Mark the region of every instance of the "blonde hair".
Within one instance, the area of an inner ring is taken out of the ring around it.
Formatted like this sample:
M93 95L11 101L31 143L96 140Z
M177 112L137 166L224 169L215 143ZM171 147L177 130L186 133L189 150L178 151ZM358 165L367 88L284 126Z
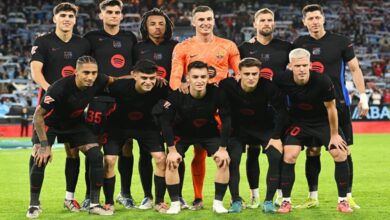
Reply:
M255 13L254 18L254 22L260 14L271 14L273 18L274 16L274 12L268 8L263 8L259 10Z
M311 56L309 51L305 49L301 48L297 48L293 50L289 53L289 60L291 63L292 59L295 59L306 58L306 57L310 59L310 55Z

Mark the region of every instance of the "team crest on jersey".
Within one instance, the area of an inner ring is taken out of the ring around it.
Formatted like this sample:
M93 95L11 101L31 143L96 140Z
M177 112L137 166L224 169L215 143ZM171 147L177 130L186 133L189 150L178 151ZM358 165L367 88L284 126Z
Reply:
M113 47L116 48L121 48L122 46L122 45L121 41L113 41Z
M224 53L220 51L221 52L217 52L216 57L218 59L223 59L224 57Z
M72 59L73 54L72 53L71 51L64 51L64 59Z
M270 59L270 54L261 54L260 59L260 61L265 62L269 61Z
M162 53L154 53L153 55L153 59L156 60L162 60L163 56Z
M38 46L33 46L31 50L31 53L32 55L36 53L36 51L38 48Z
M321 48L313 48L312 53L314 55L320 55L321 51Z

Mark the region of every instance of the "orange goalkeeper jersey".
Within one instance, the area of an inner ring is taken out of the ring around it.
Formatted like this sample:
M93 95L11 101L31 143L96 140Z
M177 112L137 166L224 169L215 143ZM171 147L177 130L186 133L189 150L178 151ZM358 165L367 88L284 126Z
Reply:
M169 84L172 90L178 89L181 85L183 74L187 74L187 66L194 61L202 61L215 68L216 72L215 76L210 78L209 83L213 83L218 82L228 76L228 72L229 66L237 74L239 73L238 66L240 61L240 57L238 49L234 42L215 36L211 42L206 43L197 41L195 37L186 40L176 45L173 52L171 76Z

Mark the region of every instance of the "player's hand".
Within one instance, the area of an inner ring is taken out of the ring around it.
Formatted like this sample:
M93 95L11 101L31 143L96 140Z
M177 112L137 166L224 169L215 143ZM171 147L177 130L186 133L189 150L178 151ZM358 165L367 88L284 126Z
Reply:
M253 44L254 43L256 42L256 37L252 37L248 42Z
M273 139L271 138L268 143L265 149L267 150L270 146L274 147L276 149L281 152L283 151L283 147L282 143L280 139Z
M34 159L36 164L39 166L37 167L45 166L48 162L52 160L51 157L52 154L51 149L49 146L44 147L40 146L37 151Z
M159 76L157 76L156 81L156 86L160 87L161 89L164 85L165 87L168 83L168 81L166 79Z
M213 159L214 159L218 167L221 168L229 166L230 160L230 159L229 155L225 147L219 147L219 148L215 154L213 155Z
M369 110L368 99L366 94L365 93L361 93L360 96L360 100L358 106L358 112L360 116L367 116Z
M182 156L175 150L173 150L168 153L166 161L168 169L171 170L178 168L179 165L182 160Z
M340 135L336 134L338 135L332 135L330 141L328 148L330 150L335 149L335 148L345 152L348 152L348 148L347 144Z
M179 91L184 94L189 94L189 83L185 82L181 83L181 86L179 87Z

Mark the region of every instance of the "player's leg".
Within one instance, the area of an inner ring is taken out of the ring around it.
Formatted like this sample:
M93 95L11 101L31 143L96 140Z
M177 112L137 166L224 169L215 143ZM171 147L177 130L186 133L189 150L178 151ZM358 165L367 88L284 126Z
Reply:
M131 186L133 170L134 161L134 157L132 152L133 148L133 140L129 139L124 145L122 148L122 151L119 157L118 165L118 169L121 177L121 191L117 198L117 202L118 202L128 209L135 208L135 203L132 197L131 192Z
M200 146L195 144L194 149L194 157L191 164L191 171L195 198L192 205L191 209L197 210L202 208L203 206L203 196L202 194L205 175L206 169L206 162L207 152Z
M153 175L153 171L152 158L149 152L145 150L145 147L140 145L139 143L140 154L138 166L139 173L143 190L144 192L144 198L138 208L143 209L148 209L152 208L153 202L152 187Z
M166 213L168 206L164 203L164 199L166 188L165 176L166 164L166 156L164 152L164 151L159 151L157 152L151 152L151 154L154 160L156 165L156 169L154 173L155 194L155 202L156 210L162 213ZM160 148L163 150L162 147Z
M279 209L278 210L279 213L286 213L291 212L292 208L291 203L291 193L295 179L295 164L301 150L301 146L299 145L291 145L287 142L285 146L284 145L283 154L284 152L281 170L281 186L283 194L283 201ZM292 143L294 142L289 142Z
M283 148L280 146L269 146L265 151L268 161L268 165L269 165L266 179L267 185L267 189L265 198L263 206L263 211L266 213L275 213L276 209L272 201L276 191L279 186L280 180L280 174L282 158Z
M180 213L181 209L181 205L179 200L180 192L180 180L178 168L179 166L179 162L177 161L169 161L169 157L171 152L168 151L167 159L167 163L166 167L165 176L167 190L171 200L171 205L169 209L168 209L166 213L169 214L176 214ZM180 154L183 159L185 154L190 144L191 143L184 143L182 139L180 141L176 143L176 151Z
M81 207L80 206L75 198L75 191L78 180L80 164L79 150L76 148L71 148L69 144L70 143L64 143L66 154L65 172L66 180L66 193L64 201L64 207L68 209L69 211L74 212L79 212Z
M231 206L228 211L232 213L238 213L242 211L243 207L242 200L239 193L240 173L240 168L241 156L245 145L236 138L230 138L229 141L227 148L230 158L229 171L230 175L229 180L229 187L232 199L232 203Z
M246 170L247 179L249 184L251 195L250 204L247 206L250 208L258 208L260 204L259 193L259 185L260 167L258 159L261 151L260 145L248 145L247 149Z
M320 159L321 153L321 147L308 147L306 150L306 152L305 173L309 189L309 191L308 198L301 204L295 207L298 208L311 208L316 207L319 205L318 194L318 188L319 176L321 169L321 163ZM315 144L315 146L317 146L320 144Z

